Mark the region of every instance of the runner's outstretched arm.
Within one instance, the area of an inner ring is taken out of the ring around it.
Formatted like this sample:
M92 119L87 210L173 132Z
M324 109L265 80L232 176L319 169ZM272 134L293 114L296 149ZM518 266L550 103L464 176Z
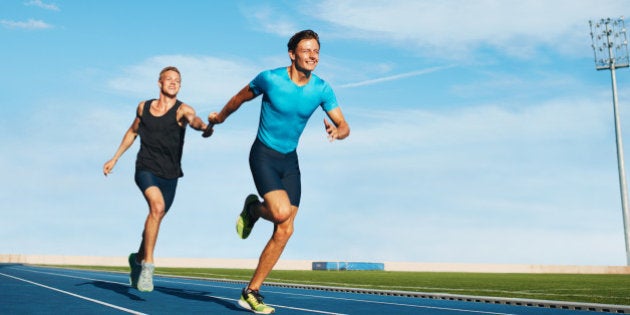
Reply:
M249 85L248 85L243 88L235 95L231 98L219 113L214 112L208 115L208 119L209 123L214 124L220 124L224 122L232 113L239 109L242 104L256 97L254 93L251 89Z

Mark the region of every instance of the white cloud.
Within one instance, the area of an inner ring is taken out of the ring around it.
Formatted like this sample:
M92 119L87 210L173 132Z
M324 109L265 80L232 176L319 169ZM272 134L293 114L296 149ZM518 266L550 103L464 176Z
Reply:
M31 30L48 29L53 27L53 26L43 21L39 20L30 19L26 21L0 20L0 25L6 28L13 29L24 29Z
M453 66L443 66L441 67L435 67L427 69L423 69L384 77L362 81L360 82L348 83L340 85L339 84L339 88L346 88L367 86L384 82L393 81L415 76L418 76L438 71L450 68Z
M32 0L25 3L26 6L34 6L47 10L56 11L60 11L59 7L57 5L53 4L44 3L43 1L39 0Z
M450 1L388 1L384 0L370 1L359 0L349 1L338 1L328 0L317 4L314 15L326 21L343 27L334 34L352 37L383 41L399 45L407 45L410 50L423 46L424 53L436 56L460 59L469 58L468 53L473 49L488 45L511 55L529 58L537 46L543 45L569 53L571 48L589 41L588 20L617 15L625 11L628 4L623 0L601 1L543 0L529 1L511 1L489 0L465 1L454 0Z
M197 108L204 110L211 108L215 110L223 106L227 100L250 81L260 70L256 67L240 60L229 60L206 56L170 55L163 55L149 58L139 64L127 67L123 70L121 75L109 81L108 85L115 90L138 97L150 95L157 95L157 82L160 70L167 66L176 66L182 74L182 86L178 96L184 101Z
M244 15L249 15L255 25L257 26L256 29L261 29L266 32L279 35L283 37L289 37L295 33L296 27L292 17L288 17L282 14L283 10L278 12L269 7L260 6L252 10L251 4L248 4L246 8L242 10Z

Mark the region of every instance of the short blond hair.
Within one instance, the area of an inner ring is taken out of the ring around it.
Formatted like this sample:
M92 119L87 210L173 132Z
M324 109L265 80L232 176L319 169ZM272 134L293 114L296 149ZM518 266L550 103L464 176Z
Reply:
M160 73L159 76L159 81L163 80L162 79L163 74L168 71L172 71L177 72L181 79L181 74L179 70L174 66L168 66L164 68L163 68Z

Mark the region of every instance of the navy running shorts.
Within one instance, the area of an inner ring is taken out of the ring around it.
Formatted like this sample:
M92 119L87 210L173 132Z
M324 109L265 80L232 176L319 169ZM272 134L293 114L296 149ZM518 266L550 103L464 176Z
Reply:
M148 187L154 186L158 187L162 193L165 204L165 212L168 212L174 200L177 185L178 181L178 178L172 179L166 179L155 175L149 171L143 170L136 170L135 175L135 181L137 185L143 194Z
M295 151L285 154L276 151L268 147L257 138L251 148L249 159L250 169L259 195L262 196L271 191L278 190L285 190L289 197L292 206L299 207L301 196L301 178L297 152Z

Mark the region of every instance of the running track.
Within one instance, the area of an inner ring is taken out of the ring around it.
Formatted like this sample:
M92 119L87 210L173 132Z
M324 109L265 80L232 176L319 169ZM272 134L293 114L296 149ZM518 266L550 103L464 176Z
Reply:
M0 264L0 314L215 314L253 314L236 305L243 283L156 276L154 280L155 290L150 293L144 293L128 287L128 275L119 273L51 268L16 264ZM277 314L385 314L478 315L491 314L495 315L512 314L562 315L567 314L586 315L604 313L589 311L486 303L411 297L316 290L288 287L264 286L261 291L267 304L274 306Z

